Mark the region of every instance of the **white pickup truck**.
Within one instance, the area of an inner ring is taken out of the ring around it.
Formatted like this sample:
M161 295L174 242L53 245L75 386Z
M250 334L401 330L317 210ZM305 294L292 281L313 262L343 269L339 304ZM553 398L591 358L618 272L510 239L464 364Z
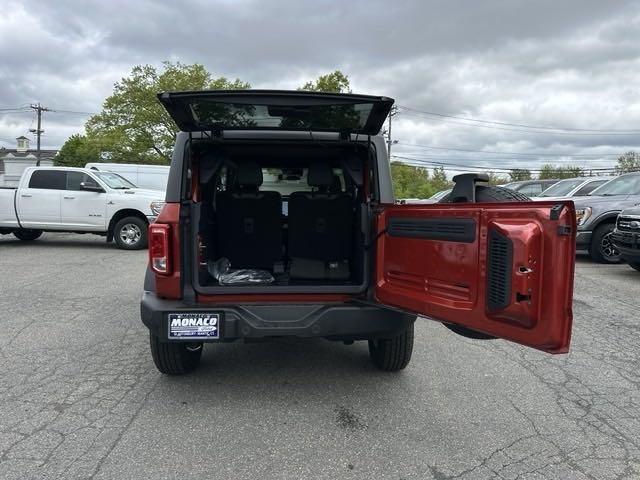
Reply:
M106 236L108 243L113 239L118 247L131 250L145 248L147 244L147 227L155 218L164 204L164 191L141 189L116 173L66 167L32 167L25 170L17 188L0 188L0 234L14 234L18 239L28 241L35 240L45 231L91 233Z

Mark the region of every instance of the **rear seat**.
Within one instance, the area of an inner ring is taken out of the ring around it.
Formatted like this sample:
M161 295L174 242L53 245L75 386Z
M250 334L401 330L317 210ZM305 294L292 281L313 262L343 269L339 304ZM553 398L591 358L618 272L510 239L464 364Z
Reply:
M295 192L290 195L288 205L288 252L291 259L291 278L348 278L348 260L351 256L352 248L353 210L351 196L340 191L335 192L336 184L331 166L326 163L317 163L309 167L307 181L314 190L310 192Z
M272 270L275 263L282 261L282 202L280 194L274 191L258 191L263 181L262 170L257 163L243 163L238 166L237 175L237 186L234 190L217 193L216 208L218 223L217 235L219 256L229 258L232 268L252 268Z

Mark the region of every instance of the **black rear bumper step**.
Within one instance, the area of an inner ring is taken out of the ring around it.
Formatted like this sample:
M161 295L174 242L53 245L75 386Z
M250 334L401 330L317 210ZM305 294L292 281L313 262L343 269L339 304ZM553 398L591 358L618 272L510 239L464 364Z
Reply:
M248 304L244 305L216 304L205 304L187 305L181 301L161 299L151 292L144 292L141 303L141 318L146 327L162 341L168 341L168 313L208 312L221 314L221 340L208 340L212 342L223 341L230 341L243 338L258 338L288 336L295 337L323 337L353 339L387 338L400 332L415 320L416 316L371 305L352 303L312 304L308 303ZM172 342L181 340L171 338Z

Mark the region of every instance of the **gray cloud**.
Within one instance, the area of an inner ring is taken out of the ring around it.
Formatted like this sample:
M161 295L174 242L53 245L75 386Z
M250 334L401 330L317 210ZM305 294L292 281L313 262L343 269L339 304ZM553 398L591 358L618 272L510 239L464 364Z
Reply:
M513 123L591 129L640 129L640 9L637 2L567 1L502 1L466 2L436 1L391 2L375 1L327 2L191 1L179 2L121 1L99 2L71 1L41 2L27 1L8 3L0 20L0 108L38 101L59 109L95 112L116 81L138 63L160 64L165 59L204 63L214 74L240 78L262 88L292 88L317 75L339 67L350 76L354 91L394 96L398 104L420 110ZM405 156L447 158L487 165L539 165L543 160L412 147L407 144L509 152L559 152L567 155L620 152L640 145L640 136L588 135L556 135L472 127L403 110L395 119L394 137L400 141L394 152ZM85 116L51 113L45 114L45 146L60 146L69 135L82 129ZM14 137L26 133L34 117L30 113L0 114L0 144L11 145ZM554 161L597 166L612 164L611 157L577 159L549 157Z

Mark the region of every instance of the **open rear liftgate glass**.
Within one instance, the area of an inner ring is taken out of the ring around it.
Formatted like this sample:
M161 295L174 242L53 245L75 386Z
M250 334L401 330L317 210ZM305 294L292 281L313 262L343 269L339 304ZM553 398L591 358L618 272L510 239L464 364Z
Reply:
M575 245L575 213L571 202L522 203L383 206L377 222L376 295L378 301L385 304L553 353L566 353L569 347L572 321L572 300Z

